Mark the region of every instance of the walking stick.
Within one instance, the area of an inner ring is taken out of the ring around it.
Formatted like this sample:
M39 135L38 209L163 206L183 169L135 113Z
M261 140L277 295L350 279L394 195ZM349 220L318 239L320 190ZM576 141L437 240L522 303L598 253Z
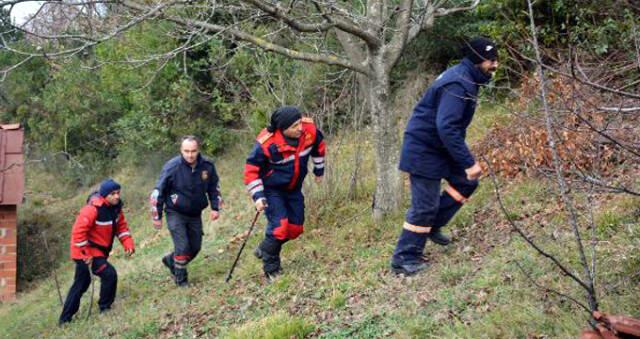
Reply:
M93 303L95 287L95 279L91 270L91 265L87 265L89 266L91 280L92 290L91 288L91 293L89 301L89 307L88 312L86 318L87 321L91 315Z
M59 283L56 272L55 266L51 263L50 263L52 270L57 291L59 297L60 305L63 306L63 300L61 292ZM46 237L46 231L41 232L43 240L45 247L45 249L49 258L52 258L48 245L48 243Z
M249 238L259 216L261 212L257 211L252 223L249 229L249 231L240 248L233 264L225 280L225 282L229 282L232 276L234 270L237 264L243 250Z

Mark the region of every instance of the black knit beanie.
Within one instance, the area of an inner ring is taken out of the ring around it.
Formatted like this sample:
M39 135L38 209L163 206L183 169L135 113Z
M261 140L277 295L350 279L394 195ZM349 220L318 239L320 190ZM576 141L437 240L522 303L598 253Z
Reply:
M466 42L463 49L465 57L472 61L475 64L479 64L486 60L497 60L498 55L497 52L497 48L494 42L488 38L482 37L478 37Z
M279 108L272 113L271 118L270 124L267 128L270 132L274 132L276 129L285 130L298 120L301 119L302 115L300 111L297 107L293 106L284 106Z

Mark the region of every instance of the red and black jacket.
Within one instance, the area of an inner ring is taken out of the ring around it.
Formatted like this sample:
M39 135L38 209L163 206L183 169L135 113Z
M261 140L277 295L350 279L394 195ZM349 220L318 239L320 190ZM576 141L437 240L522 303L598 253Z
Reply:
M302 118L302 127L303 131L296 146L292 146L287 143L283 134L279 129L272 133L263 129L257 137L256 142L246 161L244 172L244 182L254 201L264 197L264 187L289 191L300 189L308 171L308 158L312 158L314 166L313 171L315 176L323 176L324 170L325 144L321 133L310 118Z
M125 249L134 249L134 242L132 237L126 220L122 211L122 203L115 206L110 205L104 197L98 195L94 195L89 198L88 203L81 209L72 228L71 243L71 259L85 259L91 257L108 257L113 245L114 238L117 237Z

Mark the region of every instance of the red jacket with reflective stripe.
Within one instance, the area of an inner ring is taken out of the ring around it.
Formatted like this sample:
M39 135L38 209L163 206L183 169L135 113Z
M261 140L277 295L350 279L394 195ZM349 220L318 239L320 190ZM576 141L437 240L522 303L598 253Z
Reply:
M121 209L116 206L111 206L104 197L98 196L93 196L85 206L80 211L72 228L70 250L72 259L85 259L89 257L107 257L103 251L96 246L107 248L111 247L113 243L113 238L117 237L125 249L134 249L134 242L129 229L128 224ZM114 229L113 225L114 221L116 224ZM115 235L112 233L115 228Z
M259 134L253 148L246 161L244 172L244 182L253 199L256 200L264 197L264 187L270 188L288 190L300 189L307 173L308 159L312 158L314 175L321 177L324 173L325 144L322 133L316 127L312 120L308 118L302 118L302 133L296 146L289 145L281 131L277 130L272 133L264 129Z

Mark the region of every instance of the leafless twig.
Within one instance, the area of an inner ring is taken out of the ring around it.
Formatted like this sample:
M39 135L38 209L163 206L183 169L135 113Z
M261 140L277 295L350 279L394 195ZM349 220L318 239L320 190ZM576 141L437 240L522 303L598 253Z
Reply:
M482 158L488 166L490 176L492 180L497 201L502 212L512 228L514 230L531 246L541 255L549 260L565 274L587 291L589 290L589 287L583 280L573 273L553 255L547 252L541 247L517 225L506 208L504 204L495 173L489 161L483 156Z
M531 0L527 0L528 6L531 32L533 41L533 45L536 56L537 70L540 80L540 94L545 115L545 124L547 131L548 144L551 150L560 196L569 215L569 219L574 235L581 264L583 268L586 281L582 281L586 290L588 300L591 311L594 311L598 309L593 273L590 269L586 257L582 241L578 223L578 217L564 177L560 157L558 152L554 135L552 118L547 100L546 85L546 81L543 69L534 20Z
M548 287L542 285L537 282L535 278L532 277L530 273L526 271L522 265L517 261L514 262L521 271L528 279L532 283L541 290L553 293L561 297L569 300L584 309L588 314L592 314L588 307L581 302L571 296Z

